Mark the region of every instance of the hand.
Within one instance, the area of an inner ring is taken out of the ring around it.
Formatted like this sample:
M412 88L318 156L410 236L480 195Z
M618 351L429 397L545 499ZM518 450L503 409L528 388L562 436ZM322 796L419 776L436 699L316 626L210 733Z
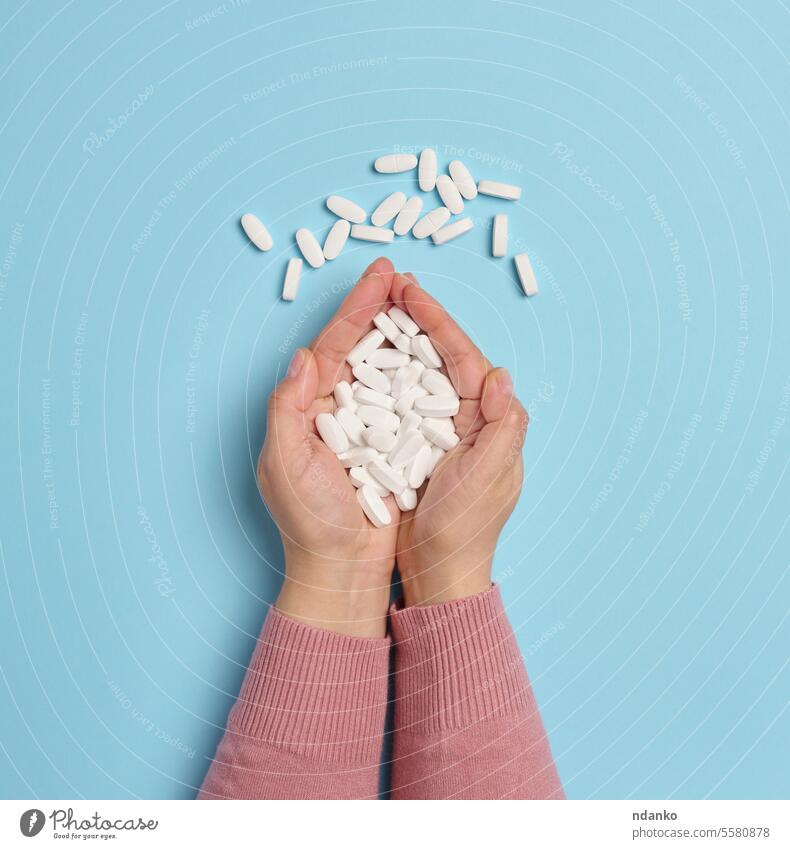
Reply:
M362 637L384 637L399 513L393 497L385 499L394 523L376 530L364 516L346 471L316 433L314 422L320 412L333 412L333 388L341 380L353 380L345 355L372 326L372 317L387 308L394 267L383 257L370 266L310 348L296 350L286 375L269 399L266 437L258 463L258 480L261 492L280 532L284 548L286 577L276 605L284 614L314 626Z
M425 485L416 509L403 514L397 541L397 561L407 605L431 604L470 596L490 588L493 556L501 529L517 502L523 479L522 447L528 421L527 413L513 394L512 380L505 369L493 368L441 305L416 284L414 276L395 274L390 297L399 306L407 311L432 341L445 363L447 373L462 401L454 423L462 442L443 458Z

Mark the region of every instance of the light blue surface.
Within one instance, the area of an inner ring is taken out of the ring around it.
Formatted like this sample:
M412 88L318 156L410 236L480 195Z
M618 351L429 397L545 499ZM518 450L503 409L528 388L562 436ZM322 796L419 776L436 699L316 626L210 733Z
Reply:
M497 364L507 365L532 413L524 494L504 536L496 568L528 665L569 797L788 797L787 659L790 349L788 342L787 69L788 19L780 3L477 2L351 2L332 5L194 0L164 4L146 2L6 3L0 28L0 273L2 508L0 795L15 797L192 797L205 772L281 570L280 542L257 496L252 465L265 429L265 398L296 345L307 343L340 301L343 289L380 250L358 242L321 270L305 273L297 303L277 299L297 226L324 232L332 220L321 199L337 191L370 208L393 189L414 190L413 177L375 175L369 163L394 147L436 145L442 166L457 154L480 176L523 185L519 204L480 199L468 208L479 227L442 249L406 238L385 249L398 268L416 272ZM511 260L490 259L488 221L497 210L510 213L511 245L530 253L542 293L527 301L515 286ZM246 210L267 222L277 244L269 255L250 248L237 223Z

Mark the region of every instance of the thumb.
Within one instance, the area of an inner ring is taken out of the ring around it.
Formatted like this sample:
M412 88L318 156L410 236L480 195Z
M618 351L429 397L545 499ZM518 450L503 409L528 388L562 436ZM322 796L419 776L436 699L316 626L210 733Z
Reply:
M318 386L318 371L313 353L308 348L299 348L295 353L283 379L275 388L269 399L266 441L264 448L276 446L278 453L284 452L303 440L306 434L312 432L312 421L308 421L306 412L315 400Z
M492 477L496 477L517 463L520 457L528 423L527 412L515 397L511 377L504 368L496 368L489 371L484 382L481 400L481 411L485 424L477 435L474 445L469 453L474 456L475 465L482 461L482 467L489 470Z

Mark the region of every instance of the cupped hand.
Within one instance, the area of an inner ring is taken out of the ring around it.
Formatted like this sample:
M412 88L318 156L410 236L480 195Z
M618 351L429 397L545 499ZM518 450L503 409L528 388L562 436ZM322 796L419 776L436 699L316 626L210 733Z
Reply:
M492 366L441 305L418 285L413 275L393 275L390 298L406 311L430 338L444 361L447 373L462 401L454 424L462 442L446 454L422 489L416 509L402 515L397 542L397 559L406 605L430 604L467 597L486 590L491 584L491 567L498 537L520 494L523 478L522 447L528 421L526 411L514 396L512 382L506 370Z
M258 485L282 538L285 553L286 577L276 605L283 613L311 625L357 636L379 637L384 635L399 516L393 497L385 499L394 523L378 530L366 520L345 469L316 433L315 418L320 413L333 411L333 388L339 380L353 380L345 358L352 347L372 328L372 316L388 307L393 274L392 263L382 257L369 266L328 324L309 348L296 350L286 375L269 398L267 432L258 463Z

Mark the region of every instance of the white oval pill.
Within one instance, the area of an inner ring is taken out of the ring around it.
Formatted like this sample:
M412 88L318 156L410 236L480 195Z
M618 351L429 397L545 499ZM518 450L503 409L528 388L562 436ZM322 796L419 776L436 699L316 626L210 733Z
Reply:
M367 444L380 452L385 454L392 450L396 442L396 435L391 431L375 427L369 427L364 430L364 438Z
M435 245L440 245L458 237L469 231L473 228L473 221L469 218L463 218L450 223L444 227L433 233L431 237Z
M437 172L437 157L434 149L426 148L421 152L419 161L418 176L419 186L422 191L429 192L435 188Z
M366 359L366 363L379 369L390 368L397 368L408 365L411 359L409 354L396 349L386 348L378 348L370 353Z
M433 444L446 451L450 450L456 446L460 441L459 437L454 433L446 433L443 429L437 428L423 421L420 428L422 434Z
M418 239L426 238L445 224L449 219L451 214L449 209L443 206L435 209L423 216L414 226L412 230L413 236Z
M441 448L435 445L431 445L431 460L428 472L425 478L430 478L439 463L443 458L446 452Z
M355 377L366 386L385 395L389 394L391 387L391 381L376 367L366 362L364 362L352 368L352 372Z
M459 410L459 400L457 396L447 396L429 395L415 400L414 410L419 416L436 418L455 416Z
M330 195L326 201L327 208L336 215L353 223L361 223L365 221L367 214L365 210L353 202L343 197L335 195Z
M295 300L298 290L303 264L303 260L299 258L291 258L287 264L282 293L282 299L286 301L291 301Z
M394 340L393 344L398 351L411 355L412 351L411 341L411 337L404 333L402 333Z
M395 495L395 500L398 506L401 511L409 511L415 509L417 505L417 492L413 489L408 487L401 492Z
M405 413L401 418L401 423L398 432L398 434L404 433L418 429L422 421L422 418L412 410Z
M367 467L368 470L375 480L388 489L391 493L401 493L407 486L406 480L400 472L395 469L387 462L379 458L370 462Z
M371 223L375 226L380 227L386 224L398 215L406 202L406 195L402 192L398 191L391 194L383 201L379 205L371 215Z
M325 261L322 249L312 232L307 228L300 228L296 233L296 242L305 259L313 268L317 268L323 265Z
M326 260L332 260L337 257L346 243L350 232L351 226L349 222L344 219L340 219L331 227L323 246L323 253Z
M388 243L393 241L395 232L391 229L359 224L354 224L351 229L350 236L355 239L380 243Z
M346 407L342 407L335 412L335 417L348 437L350 443L357 445L362 445L366 443L363 434L366 428L364 424L353 411Z
M428 337L424 335L417 335L412 340L412 351L427 368L433 368L438 369L442 367L443 361L436 351L433 345Z
M464 199L469 200L476 198L478 192L475 180L464 163L457 159L450 162L448 168L450 176Z
M447 418L425 417L420 421L445 433L450 434L455 432L455 427L451 418Z
M404 467L414 459L422 446L426 444L425 436L419 431L409 431L409 436L392 450L388 457L388 461L393 468L400 468Z
M416 222L422 210L423 202L421 198L417 196L413 196L407 200L394 222L393 228L396 235L402 236L408 233L412 228Z
M378 452L374 448L367 446L357 446L353 447L348 450L337 455L338 460L342 463L345 468L350 468L362 465L366 465L380 456Z
M399 173L414 169L418 164L416 156L411 154L389 154L377 158L374 163L375 170L380 173Z
M522 253L515 256L514 260L520 284L525 295L530 296L536 295L538 291L537 283L527 253Z
M464 203L461 195L457 187L451 178L445 174L437 176L436 185L436 189L443 203L449 210L453 214L459 214L463 211Z
M432 459L432 446L425 441L413 459L407 466L405 472L405 476L410 487L416 490L423 484L431 467Z
M370 485L363 485L357 492L357 498L363 511L372 524L378 528L385 527L391 523L391 516L387 507L377 492Z
M241 217L241 224L244 231L250 240L260 251L269 251L273 245L273 240L267 229L261 221L254 214L246 213Z
M393 342L401 333L400 329L385 313L381 312L373 317L374 324L381 332L388 341Z
M397 399L419 382L421 373L425 368L423 363L418 360L413 360L410 364L403 369L399 369L393 381L390 394Z
M478 185L478 192L482 194L508 200L519 200L521 196L521 187L489 180L481 180Z
M507 254L508 231L508 217L504 214L498 214L494 216L492 231L492 255L495 257L503 257Z
M420 328L406 312L394 305L387 313L394 323L408 336L413 337L419 333Z
M315 425L321 438L333 453L338 454L349 450L349 441L345 432L339 423L331 413L321 413L316 416Z
M364 466L356 466L349 469L348 476L352 483L356 488L360 488L364 486L370 486L382 497L386 496L389 491L375 480L370 474Z
M361 386L354 392L354 398L360 405L376 406L388 411L393 411L395 407L395 399L386 394L365 386Z
M405 415L408 411L412 410L417 399L427 396L429 394L425 388L420 385L416 385L402 394L396 403L394 409L397 414L401 416Z
M435 369L426 369L422 371L420 381L425 388L433 395L439 395L458 396L450 380L443 374Z
M353 390L347 381L340 381L334 388L334 398L338 408L348 408L354 413L358 405L353 396Z
M358 408L357 415L366 425L380 428L396 432L400 422L399 416L379 406L367 405L363 404Z
M367 355L380 346L384 341L384 335L377 329L373 329L362 338L351 350L345 359L349 365L353 367L363 362Z

